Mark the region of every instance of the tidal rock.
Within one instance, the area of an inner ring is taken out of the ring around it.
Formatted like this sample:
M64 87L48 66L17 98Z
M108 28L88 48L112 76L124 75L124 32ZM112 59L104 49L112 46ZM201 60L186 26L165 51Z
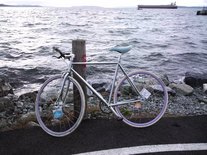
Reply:
M3 97L1 98L0 99L0 112L5 111L7 111L14 110L15 106L14 107L14 102L8 98L7 97Z
M204 84L203 85L203 92L207 94L207 83L206 83Z
M7 96L9 94L13 94L13 90L10 84L4 80L5 79L0 78L0 97Z
M159 85L151 85L150 88L151 88L155 91L159 92L163 92L163 90L161 86ZM169 87L166 87L167 92L172 95L175 95L177 93Z
M207 83L207 73L200 73L190 72L186 72L185 75L184 82L189 85L193 87L202 87L204 83Z
M20 101L19 101L15 103L17 108L23 108L24 103Z
M100 80L102 81L94 80L90 80L92 81L88 81L94 89L100 93L106 92L110 92L111 88L111 86L110 81L106 80ZM89 89L87 89L87 94L88 96L92 96L93 94L91 90Z
M173 83L169 85L172 89L175 89L177 93L179 93L183 95L191 95L193 93L194 89L190 86L186 84L177 84Z
M169 79L167 75L168 74L165 74L160 77L162 81L163 81L166 86L168 86L170 83Z
M36 121L36 117L35 112L32 112L28 113L24 115L21 116L17 121L18 123L23 125L26 124L31 121Z
M35 92L31 92L23 94L19 97L19 100L21 100L25 102L30 102L34 103L36 99L37 91L33 91Z
M26 128L39 127L39 126L40 125L35 122L31 121L29 122L25 125L25 129Z
M7 126L7 122L6 119L0 119L0 130L6 127Z

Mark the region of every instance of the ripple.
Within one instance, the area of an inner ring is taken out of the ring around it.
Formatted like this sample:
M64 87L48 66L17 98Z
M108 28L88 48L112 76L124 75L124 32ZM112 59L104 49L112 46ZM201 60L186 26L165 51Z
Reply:
M139 11L132 9L92 9L86 8L82 9L78 8L46 8L36 9L28 8L24 9L12 8L11 10L7 9L5 12L1 12L1 17L0 21L1 25L0 56L1 66L8 66L0 70L6 76L12 79L13 83L21 82L21 84L38 82L38 79L62 72L62 68L65 64L61 60L57 62L50 58L54 53L50 50L54 45L71 52L72 47L71 42L75 39L82 39L86 40L87 59L95 61L108 61L110 62L117 61L117 55L108 51L109 47L126 43L134 47L130 52L123 55L123 62L124 66L127 70L134 69L138 67L156 72L166 72L171 76L178 76L184 72L192 69L197 70L206 70L207 62L206 46L207 42L206 36L207 36L206 26L203 18L199 18L191 15L195 10L191 8L187 9L180 9L176 11L164 10L151 10ZM88 73L91 77L99 77L103 74L113 74L113 68L108 66L94 67L89 66Z

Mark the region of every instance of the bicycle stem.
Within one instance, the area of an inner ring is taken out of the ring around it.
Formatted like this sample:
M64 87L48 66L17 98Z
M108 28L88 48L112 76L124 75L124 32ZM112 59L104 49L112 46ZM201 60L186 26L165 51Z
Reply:
M68 73L70 73L72 67L73 61L75 57L75 54L71 54L71 56L69 60L68 69Z

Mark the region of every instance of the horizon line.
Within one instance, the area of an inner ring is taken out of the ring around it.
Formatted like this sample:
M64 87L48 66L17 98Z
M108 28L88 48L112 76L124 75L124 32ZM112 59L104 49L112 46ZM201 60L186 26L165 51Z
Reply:
M0 7L30 7L28 6L33 7L52 7L61 8L65 8L80 7L92 7L107 8L133 8L138 6L139 5L133 6L124 6L108 7L103 6L89 5L82 5L66 6L49 6L45 5L31 4L0 4ZM179 6L178 4L177 7L205 7L205 5L201 6L201 5L188 6L182 5Z

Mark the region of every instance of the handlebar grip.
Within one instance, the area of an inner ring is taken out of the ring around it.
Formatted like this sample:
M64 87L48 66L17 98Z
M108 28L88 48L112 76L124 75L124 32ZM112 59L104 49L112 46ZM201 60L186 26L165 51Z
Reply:
M65 58L65 54L61 52L61 50L56 47L53 47L53 50L57 51L60 55L58 58L63 58L61 57Z

